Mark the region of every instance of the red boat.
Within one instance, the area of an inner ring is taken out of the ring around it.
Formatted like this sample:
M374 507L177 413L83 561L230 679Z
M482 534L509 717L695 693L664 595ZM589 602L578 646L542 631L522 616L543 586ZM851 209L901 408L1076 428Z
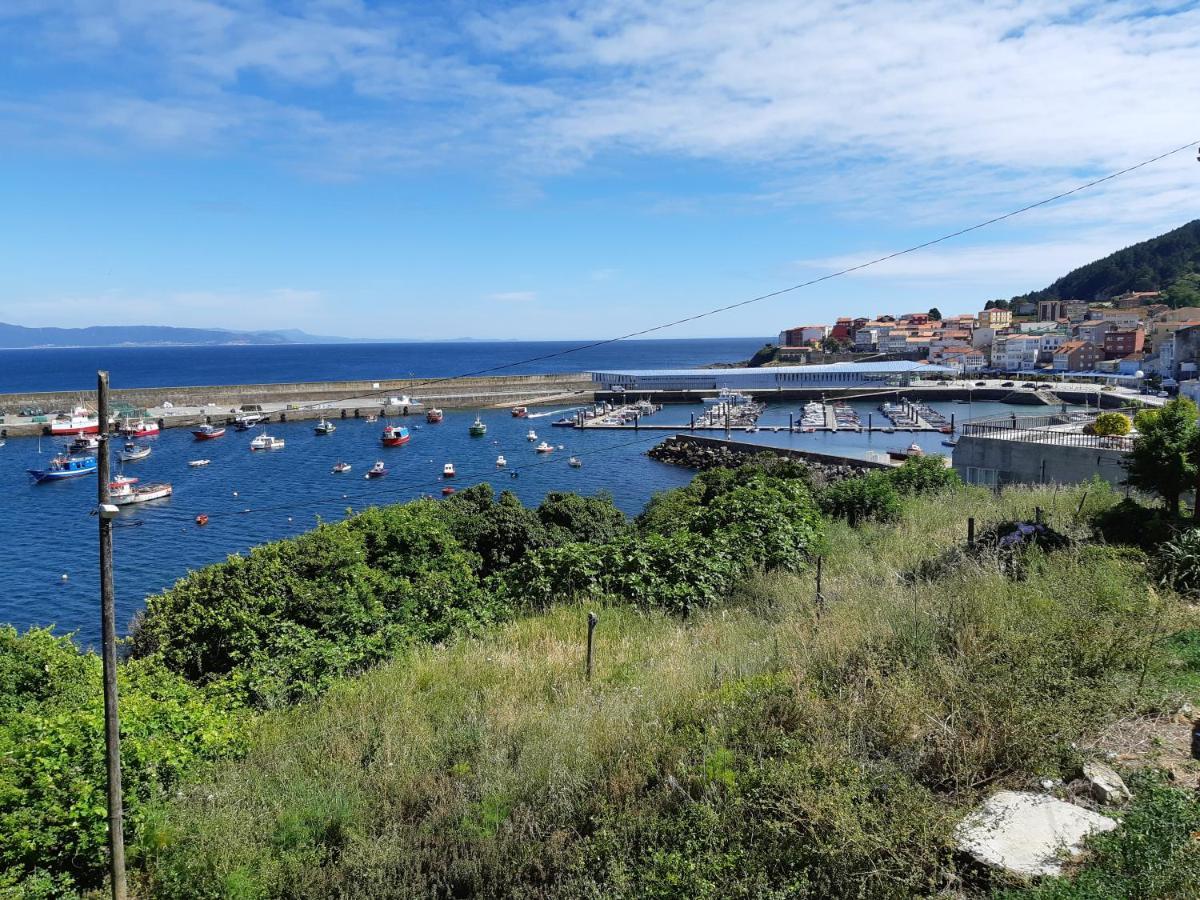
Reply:
M225 435L226 431L226 427L215 427L209 424L205 424L198 429L191 431L196 440L209 440L219 438Z
M127 419L125 423L120 430L122 434L128 437L141 437L154 436L158 434L160 430L157 421L152 419L139 419L135 420Z
M453 494L457 491L454 487L450 486L442 487L442 493L445 497Z
M66 435L91 434L99 433L99 422L97 417L81 407L75 410L70 414L63 413L55 417L50 424L50 431L53 436Z
M443 421L443 413L441 409L435 407L428 410L426 414L426 421L431 424L436 424Z
M519 406L512 408L511 413L514 418L526 418L528 414L527 408L524 406Z
M381 438L383 446L399 446L407 443L410 439L410 434L407 428L403 426L394 426L388 425L383 431Z

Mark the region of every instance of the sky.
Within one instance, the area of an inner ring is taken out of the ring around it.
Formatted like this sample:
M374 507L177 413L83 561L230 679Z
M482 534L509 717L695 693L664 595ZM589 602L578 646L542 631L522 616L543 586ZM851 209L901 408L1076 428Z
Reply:
M0 320L24 325L155 324L248 329L289 328L349 337L574 339L616 336L783 288L990 218L1200 138L1200 3L889 2L637 0L541 2L366 2L362 0L1 0L0 13ZM1200 216L1200 165L1191 149L1064 201L853 275L661 332L661 337L754 336L836 317L939 308L945 314L978 310L986 300L1039 289L1077 265Z

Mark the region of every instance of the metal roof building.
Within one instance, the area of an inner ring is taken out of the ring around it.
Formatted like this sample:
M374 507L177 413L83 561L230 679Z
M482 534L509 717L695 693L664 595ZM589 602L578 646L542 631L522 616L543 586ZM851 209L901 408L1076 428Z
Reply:
M913 380L932 375L954 376L957 370L947 367L912 361L837 363L826 365L791 366L752 368L722 368L594 371L589 373L594 381L607 387L637 390L716 390L727 388L740 391L821 388L849 388L911 384Z

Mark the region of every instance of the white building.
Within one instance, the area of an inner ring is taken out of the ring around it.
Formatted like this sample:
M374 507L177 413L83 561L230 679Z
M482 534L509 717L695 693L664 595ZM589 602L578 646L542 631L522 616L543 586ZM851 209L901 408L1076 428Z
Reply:
M849 388L909 384L914 380L927 376L945 376L954 374L954 370L948 367L912 361L840 363L825 365L714 369L612 370L590 372L592 380L606 388L633 391L715 391L725 388L740 391L764 391L815 388Z
M1041 337L1037 335L1007 335L997 338L993 344L991 360L993 368L1008 372L1030 371L1036 367L1040 351Z

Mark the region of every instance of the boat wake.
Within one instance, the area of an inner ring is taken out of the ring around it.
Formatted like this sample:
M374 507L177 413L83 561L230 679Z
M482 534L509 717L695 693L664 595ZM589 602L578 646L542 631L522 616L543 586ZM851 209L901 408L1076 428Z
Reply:
M586 407L574 407L556 410L536 414L532 413L527 414L524 418L531 419L538 419L553 416L558 416L577 411Z

